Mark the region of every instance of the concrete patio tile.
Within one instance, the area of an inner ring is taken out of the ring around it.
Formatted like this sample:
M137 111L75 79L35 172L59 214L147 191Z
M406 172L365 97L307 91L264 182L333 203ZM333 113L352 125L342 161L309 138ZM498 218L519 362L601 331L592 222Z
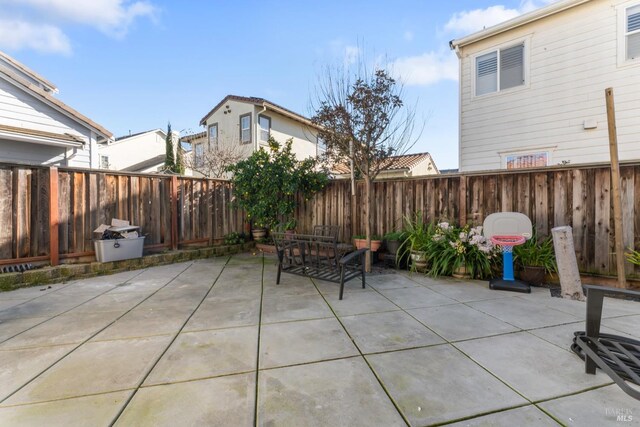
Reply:
M1 299L2 295L0 295L0 311L19 305L27 302L33 299L34 298L18 299Z
M74 295L89 294L96 295L114 288L127 282L140 275L145 274L146 270L133 270L114 274L89 278L75 281L57 292L63 295Z
M178 426L252 426L254 418L255 392L255 374L252 373L181 383L141 388L136 394L117 421L115 426L165 426L169 427Z
M196 260L182 273L171 282L165 289L170 290L187 286L191 288L196 287L201 287L208 289L218 277L224 267L224 263L220 262L202 262L210 260Z
M416 288L393 289L382 290L379 292L389 299L394 303L403 309L407 309L427 307L437 306L457 303L458 301L451 299L424 287L414 287Z
M450 427L503 427L526 426L558 426L557 422L533 405L527 406L500 412L462 421L457 423L449 424Z
M585 321L573 323L530 330L528 332L562 348L570 352L570 347L573 339L575 331L585 331ZM601 333L629 336L629 335L602 325L600 329Z
M208 331L181 333L166 352L145 381L144 385L160 384L233 374L255 370L257 362L258 326Z
M259 299L254 299L237 302L231 301L206 299L200 306L183 329L185 331L193 331L234 327L257 325L259 323L260 305Z
M254 267L258 265L262 266L263 262L263 258L262 254L254 249L252 252L233 255L228 261L227 266L250 266Z
M387 312L342 317L341 319L350 335L363 353L370 353L404 349L443 343L445 341L406 313L401 311Z
M304 320L330 317L334 316L322 297L318 294L314 295L305 295L282 297L267 297L263 298L262 321L263 324L297 320Z
M339 425L352 426L405 426L404 422L362 358L359 357L260 371L259 378L257 426L335 426Z
M616 384L546 402L539 403L542 408L567 425L591 427L612 426L640 426L639 406L638 401L626 394Z
M123 292L140 291L153 292L172 282L178 276L190 266L192 262L172 264L150 268L146 270L141 274L131 279L125 283L118 285L109 292L116 293Z
M510 298L506 300L502 299L471 302L467 304L476 309L522 329L531 329L567 323L572 323L583 318L575 316L545 306L541 303L525 300L518 298Z
M633 316L629 316L607 319L602 319L602 325L610 328L616 331L619 331L637 338L640 338L640 315L635 315ZM620 334L617 332L611 332L618 335ZM640 303L637 304L640 306Z
M149 296L150 292L138 292L118 293L108 292L72 309L69 313L93 313L100 312L119 311L123 313L133 308Z
M364 314L399 310L401 309L376 291L360 289L356 292L345 293L343 300L339 300L338 291L333 294L325 295L330 305L338 316L347 316L359 314Z
M16 348L22 348L69 344L76 344L88 339L97 332L119 317L123 313L119 312L75 313L70 312L51 319L0 344L0 350Z
M603 319L606 318L631 315L640 315L640 303L620 300L612 298L604 298L602 314ZM586 317L586 302L555 297L545 298L546 294L539 300L546 306L573 315L584 320ZM537 297L529 297L525 296L518 296L519 299L530 300Z
M179 308L183 308L188 307L195 308L203 299L209 290L201 287L190 287L185 289L176 289L168 290L165 288L152 295L139 306L140 309L156 309Z
M337 299L339 295L339 290L340 286L339 283L331 282L323 280L313 279L313 281L317 287L320 293L326 297L329 297ZM369 291L373 288L369 288L366 284L364 290L362 287L362 282L360 277L357 277L349 281L344 284L344 295L361 293L365 291Z
M109 425L118 412L119 409L133 391L121 391L118 392L75 398L43 403L0 408L0 425L13 426L30 426L37 427L44 426L57 427L104 426Z
M427 425L449 421L488 412L508 408L526 403L524 399L450 345L446 344L432 347L365 356L389 393L411 425Z
M0 351L0 401L2 400L32 379L72 350L74 346L68 345L64 346L48 347L28 349Z
M192 312L194 308L190 307L177 309L144 309L137 307L119 319L91 340L96 341L129 338L138 338L177 333Z
M47 295L54 294L65 287L69 286L69 283L57 283L53 284L25 287L5 292L0 293L0 300L21 299L32 299L41 297Z
M63 295L59 295L55 293L51 293L24 303L0 311L0 321L12 319L35 317L54 316L64 312L87 301L93 297L90 295L75 296Z
M206 298L207 301L212 301L227 302L231 303L253 301L259 300L262 293L262 287L259 280L249 284L235 281L231 282L220 279L214 286Z
M371 287L379 291L387 289L392 289L416 287L421 285L412 280L404 274L381 274L379 275L368 275L366 278L366 284Z
M353 343L340 324L335 318L320 319L262 325L260 336L260 369L278 367L360 355Z
M277 297L301 295L317 295L318 291L311 280L306 277L282 273L280 284L276 284L275 281L265 280L264 289L264 293L265 297Z
M584 363L575 355L537 337L526 332L510 334L462 342L455 345L477 362L529 399L535 401L552 398L571 393L575 393L583 390L610 382L609 377L602 373L595 376L584 374Z
M0 320L0 342L1 342L27 330L49 319L51 317L32 317L28 318L8 319Z
M437 333L449 341L456 341L489 336L518 331L519 329L511 325L463 304L454 304L437 307L433 307L407 310L408 313Z
M438 283L426 285L426 287L436 292L459 302L469 302L505 298L513 296L515 294L508 292L502 292L489 289L488 282L474 281L459 283L460 282L443 283Z
M150 338L87 343L83 345L8 399L1 406L9 406L19 404L41 402L51 400L117 391L134 388L153 365L162 352L170 342L171 337L154 337Z

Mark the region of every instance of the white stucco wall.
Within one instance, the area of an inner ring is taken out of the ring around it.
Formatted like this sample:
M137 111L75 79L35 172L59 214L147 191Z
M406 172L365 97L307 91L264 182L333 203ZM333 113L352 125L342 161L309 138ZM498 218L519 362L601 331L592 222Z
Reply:
M548 152L550 166L566 162L573 164L609 161L609 152L604 90L608 87L614 87L620 160L640 159L640 60L620 61L619 54L624 47L620 33L624 20L621 8L638 4L640 1L594 0L565 11L461 48L460 121L460 171L497 169L505 167L504 159L509 153ZM525 41L525 85L480 96L474 95L475 57L499 47L507 47L521 41ZM584 120L593 121L598 125L595 129L583 129Z
M166 153L166 133L159 129L138 135L122 139L106 145L100 145L98 149L99 154L109 156L109 170L121 170L149 159L160 155ZM177 134L174 133L174 147L177 147Z

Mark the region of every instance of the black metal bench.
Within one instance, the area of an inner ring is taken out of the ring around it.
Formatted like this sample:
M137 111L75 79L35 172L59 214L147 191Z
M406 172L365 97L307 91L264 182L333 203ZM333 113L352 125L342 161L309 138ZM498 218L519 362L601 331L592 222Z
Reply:
M640 390L629 386L626 381L640 385L640 341L620 336L600 333L600 328L602 315L603 299L605 294L629 296L640 296L640 292L629 290L610 288L601 286L585 285L587 293L586 331L576 331L571 349L585 361L585 371L589 374L596 374L596 366L604 371L624 392L640 401Z
M367 249L361 249L350 253L343 256L338 250L337 235L309 235L273 232L272 236L276 246L278 257L277 285L279 284L281 273L285 272L340 284L339 299L342 300L344 291L344 283L356 277L361 276L362 282L362 288L365 288L365 266L364 259Z

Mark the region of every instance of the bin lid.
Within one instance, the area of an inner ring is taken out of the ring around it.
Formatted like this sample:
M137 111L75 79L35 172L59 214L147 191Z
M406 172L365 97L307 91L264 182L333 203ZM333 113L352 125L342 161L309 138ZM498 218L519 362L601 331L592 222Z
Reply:
M140 229L140 226L113 226L108 228L109 231L118 232L123 232L132 231Z

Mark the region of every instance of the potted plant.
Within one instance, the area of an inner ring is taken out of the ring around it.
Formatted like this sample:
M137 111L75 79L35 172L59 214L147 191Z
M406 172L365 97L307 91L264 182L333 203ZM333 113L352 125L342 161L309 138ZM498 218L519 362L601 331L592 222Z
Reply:
M400 246L403 236L403 232L399 231L396 231L387 233L383 236L384 244L387 250L391 254L396 255Z
M357 249L367 248L367 244L366 235L353 235L354 244ZM373 252L377 252L382 245L382 241L380 236L374 235L371 239L371 246L369 249Z
M404 235L396 254L396 262L398 266L402 259L411 258L411 263L410 269L413 271L426 271L428 265L426 249L431 239L432 231L428 225L423 222L423 217L422 212L418 211L412 216L404 216L405 230Z
M515 264L520 268L520 279L535 286L540 286L544 281L545 275L557 272L557 267L554 250L553 242L551 237L540 239L534 231L531 238L523 244L513 248Z

